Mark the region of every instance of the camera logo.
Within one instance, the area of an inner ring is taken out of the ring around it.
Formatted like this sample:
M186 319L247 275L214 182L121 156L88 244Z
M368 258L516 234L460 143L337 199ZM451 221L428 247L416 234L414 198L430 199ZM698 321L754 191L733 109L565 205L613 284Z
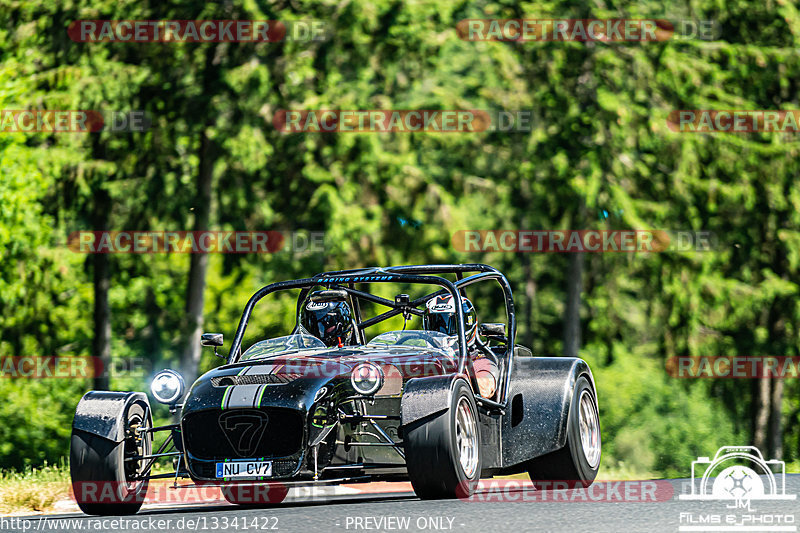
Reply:
M678 497L683 500L734 500L739 502L754 500L795 500L797 495L785 493L785 462L774 459L766 461L758 449L752 446L723 446L717 452L713 459L706 457L700 457L692 463L691 482L691 494L683 494Z

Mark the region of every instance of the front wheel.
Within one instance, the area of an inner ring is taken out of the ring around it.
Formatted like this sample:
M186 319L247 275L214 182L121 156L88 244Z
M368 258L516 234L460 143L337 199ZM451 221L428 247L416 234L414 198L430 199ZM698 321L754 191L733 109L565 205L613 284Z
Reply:
M403 431L408 474L415 492L421 499L440 499L471 496L480 477L481 469L480 436L479 431L478 414L472 390L464 380L460 379L455 382L451 397L449 409L431 418L418 421L405 427Z
M567 437L565 446L559 450L531 460L528 466L529 477L538 489L548 489L559 488L565 481L571 487L579 484L586 488L594 481L599 468L601 453L601 437L596 395L587 378L582 375L575 383L567 424Z
M92 515L134 515L141 508L148 489L148 480L143 469L147 462L134 459L151 453L152 432L141 430L153 427L149 407L146 403L137 401L126 405L124 436L124 440L119 443L79 429L73 429L71 438L70 459L70 471L73 488L78 506L84 513ZM114 418L115 413L103 413Z

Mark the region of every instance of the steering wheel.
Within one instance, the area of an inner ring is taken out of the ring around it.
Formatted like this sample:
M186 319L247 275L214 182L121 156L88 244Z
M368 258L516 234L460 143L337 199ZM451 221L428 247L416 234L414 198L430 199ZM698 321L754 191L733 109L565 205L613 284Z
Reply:
M414 331L410 331L406 332L402 332L405 336L400 337L396 343L395 341L395 345L403 345L407 343L407 341L413 340L417 340L421 339L426 341L426 344L431 344L427 340L425 334L420 332Z

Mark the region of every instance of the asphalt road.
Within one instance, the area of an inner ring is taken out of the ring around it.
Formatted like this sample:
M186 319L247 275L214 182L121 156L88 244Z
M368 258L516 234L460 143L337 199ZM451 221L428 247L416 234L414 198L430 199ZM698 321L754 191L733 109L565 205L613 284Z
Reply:
M800 508L799 500L781 499L750 500L750 509L731 508L732 502L687 500L678 496L691 493L691 481L686 479L648 482L599 483L593 492L569 492L549 493L545 501L544 494L525 486L488 486L470 501L422 501L408 493L317 496L311 503L299 497L270 508L248 509L220 503L173 506L169 508L146 507L133 517L90 517L77 513L32 517L0 518L0 530L5 531L263 531L304 532L390 531L517 532L530 531L577 532L732 531L796 531ZM785 495L800 494L800 474L786 475Z

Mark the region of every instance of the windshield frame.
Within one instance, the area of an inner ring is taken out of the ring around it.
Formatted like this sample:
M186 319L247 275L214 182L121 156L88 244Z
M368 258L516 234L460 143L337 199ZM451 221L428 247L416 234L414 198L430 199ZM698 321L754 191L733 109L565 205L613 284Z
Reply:
M239 361L243 362L270 358L300 351L323 350L330 350L323 342L313 335L300 333L293 333L291 334L262 340L255 343L248 347L240 356ZM285 350L254 357L253 356L247 357L249 352L254 349L258 349L259 345L282 339L294 338L295 337L306 337L315 341L320 344L317 346L310 346L302 347L298 345Z
M404 309L417 308L436 296L450 294L456 301L460 301L461 289L479 281L496 280L501 286L505 299L507 319L507 348L505 358L506 362L502 371L505 375L501 377L498 406L507 404L507 395L513 363L516 328L516 319L512 294L508 281L502 273L490 266L481 264L466 264L462 265L419 265L337 271L318 274L311 278L276 282L261 288L249 299L242 313L227 360L229 364L239 362L242 356L242 340L255 304L269 294L281 290L302 289L301 296L316 286L322 286L328 289L344 290L352 296L387 306L390 310L358 323L357 327L363 332L365 328L402 313ZM438 286L442 288L401 306L390 300L356 289L354 285L367 283L406 283ZM457 318L458 356L458 374L465 374L468 359L462 306L455 306ZM440 274L456 274L458 279L454 283ZM464 272L479 272L466 278L461 277Z
M373 337L370 341L365 344L366 347L378 348L385 347L398 347L423 350L436 350L442 352L445 356L457 358L458 352L456 345L458 339L452 335L447 335L441 332L428 330L413 330L397 330L384 332ZM426 346L422 346L411 344L405 344L373 343L378 339L385 336L394 335L400 336L403 334L416 334L418 337L426 342ZM450 339L455 339L453 346L446 346L444 342L440 345L434 341L438 338L439 340ZM426 335L430 339L425 339Z

